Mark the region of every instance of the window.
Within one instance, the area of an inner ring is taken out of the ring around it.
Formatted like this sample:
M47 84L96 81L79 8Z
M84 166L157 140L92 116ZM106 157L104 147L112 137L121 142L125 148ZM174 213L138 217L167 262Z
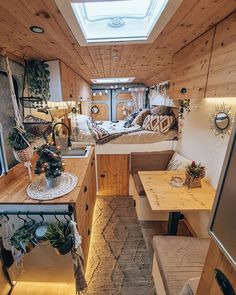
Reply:
M55 1L72 31L74 35L77 39L80 45L85 46L89 44L103 44L109 42L115 43L118 42L129 42L149 43L153 42L164 28L182 2L183 0L106 0L97 1L93 0L87 1L76 1L70 0L66 1L56 0Z
M91 82L95 84L105 84L109 83L107 84L118 83L130 83L136 78L134 77L118 77L120 78L116 77L118 78L103 78L91 79Z
M3 132L1 122L0 125L0 176L4 174L4 173L8 171L8 167L6 157L5 149L4 145Z

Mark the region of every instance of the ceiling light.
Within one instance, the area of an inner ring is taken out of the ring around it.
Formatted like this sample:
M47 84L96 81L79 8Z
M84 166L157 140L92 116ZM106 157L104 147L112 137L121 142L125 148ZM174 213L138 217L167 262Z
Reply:
M99 95L102 96L102 92L99 92Z
M36 26L31 26L30 29L33 33L41 34L45 32L45 31L42 27Z
M97 84L104 84L121 83L130 83L136 78L134 77L118 77L114 78L103 78L91 79L92 83Z
M105 93L108 93L108 90L106 88Z

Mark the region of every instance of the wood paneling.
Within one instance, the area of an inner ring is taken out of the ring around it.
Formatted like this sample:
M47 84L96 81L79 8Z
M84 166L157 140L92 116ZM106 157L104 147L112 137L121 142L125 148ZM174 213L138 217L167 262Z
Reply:
M72 100L76 100L76 73L70 68L62 62L60 64L61 80L62 90L62 94L63 100L68 101Z
M172 65L171 75L170 80L171 82L170 91L169 96L174 99L187 98L203 98L205 93L206 84L209 67L211 52L213 41L214 33L215 29L212 29L194 41L174 55ZM184 88L186 89L186 93L182 94L180 90Z
M206 93L206 97L236 97L236 13L235 13L229 17L218 25L217 24L212 54L209 74Z
M184 0L179 8L165 28L153 44L110 45L104 46L90 46L80 47L68 27L62 15L53 0L12 0L10 1L1 1L0 6L0 44L9 52L20 57L31 58L37 58L47 60L60 59L89 82L91 78L121 76L132 76L136 77L136 82L143 82L149 85L165 80L169 79L170 70L170 66L173 54L192 41L225 17L235 10L235 0ZM28 28L33 25L37 25L42 26L45 30L45 34L34 34ZM118 59L113 59L112 56L118 56Z
M230 282L235 292L236 290L236 271L229 262L217 246L212 240L211 242L206 260L203 271L202 275L196 295L221 295L223 294L218 285L215 279L215 274L214 269L217 268L223 272L226 276Z
M108 96L104 94L102 95L98 95L98 94L94 96L92 96L92 100L95 101L107 101L108 100Z
M129 162L130 156L125 154L110 155L106 154L107 155L97 155L97 163L98 185L98 195L109 196L125 196L129 195Z
M116 107L116 119L119 120L123 120L124 118L123 111L124 103L122 102L123 103L118 103Z
M82 98L83 100L87 99L91 99L91 91L90 84L82 78L77 74L76 75L76 96L77 100Z
M120 93L117 95L117 99L120 100L127 100L132 99L132 96L130 92L128 93Z
M92 114L91 112L91 116L94 117L92 118L99 121L100 120L108 120L109 118L109 114L108 105L104 103L93 103L92 102L91 107L96 106L99 108L99 112L96 114Z

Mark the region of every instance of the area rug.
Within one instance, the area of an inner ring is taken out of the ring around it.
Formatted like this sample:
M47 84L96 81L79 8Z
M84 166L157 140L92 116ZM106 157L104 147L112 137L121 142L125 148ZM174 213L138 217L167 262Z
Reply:
M133 203L133 199L129 197L97 197L93 223L93 227L90 250L90 254L88 263L86 276L88 284L88 289L85 295L152 295L156 294L155 288L151 274L152 262L151 253L147 250Z

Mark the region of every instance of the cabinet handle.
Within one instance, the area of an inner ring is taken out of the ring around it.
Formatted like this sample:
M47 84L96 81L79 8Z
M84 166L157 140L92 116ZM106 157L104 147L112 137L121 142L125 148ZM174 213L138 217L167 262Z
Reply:
M95 160L95 157L93 157L93 160Z
M101 174L100 177L104 178L105 176L105 174Z
M88 188L87 190L87 186L84 186L84 192L87 192Z
M74 97L72 96L74 95L70 94L70 98Z
M90 229L89 228L88 231L88 237L91 233Z
M133 200L134 207L136 207L136 200Z
M181 88L180 92L181 94L185 94L187 91L187 89L183 87L184 88Z
M92 161L91 166L93 166L94 165Z
M88 204L87 203L85 209L87 212L89 208Z

